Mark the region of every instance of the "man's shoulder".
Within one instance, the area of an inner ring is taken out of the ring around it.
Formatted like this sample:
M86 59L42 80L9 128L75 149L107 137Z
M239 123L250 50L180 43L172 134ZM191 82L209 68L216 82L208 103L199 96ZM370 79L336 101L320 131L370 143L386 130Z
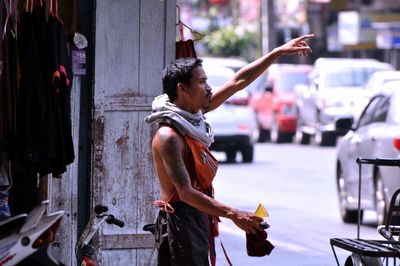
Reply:
M161 124L157 130L156 134L158 135L170 137L181 136L177 130L173 126L166 124Z
M154 137L154 140L158 143L162 144L171 143L171 142L176 143L176 142L181 143L183 142L183 138L181 134L174 128L170 126L166 125L163 125L158 128L156 133Z

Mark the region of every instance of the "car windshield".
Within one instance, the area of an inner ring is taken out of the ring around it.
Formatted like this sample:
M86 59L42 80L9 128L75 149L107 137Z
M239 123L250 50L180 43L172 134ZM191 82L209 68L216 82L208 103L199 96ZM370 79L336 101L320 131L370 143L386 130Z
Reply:
M368 79L372 73L382 70L381 68L350 68L342 67L344 68L328 70L326 74L324 87L328 88L332 88L346 86L353 86L358 87L363 85Z
M307 82L308 77L308 73L304 72L282 72L278 74L275 80L274 88L279 91L294 91L295 86L301 84L306 84Z

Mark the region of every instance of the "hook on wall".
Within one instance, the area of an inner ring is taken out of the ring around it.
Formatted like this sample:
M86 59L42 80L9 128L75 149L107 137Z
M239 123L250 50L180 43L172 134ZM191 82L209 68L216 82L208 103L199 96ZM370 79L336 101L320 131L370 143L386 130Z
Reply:
M194 30L190 27L181 21L180 14L180 8L177 4L176 6L176 15L177 13L176 20L176 26L179 26L180 36L181 36L181 40L184 40L183 33L183 27L187 28L193 36L195 38L194 41L196 41L201 39L205 36L204 35Z

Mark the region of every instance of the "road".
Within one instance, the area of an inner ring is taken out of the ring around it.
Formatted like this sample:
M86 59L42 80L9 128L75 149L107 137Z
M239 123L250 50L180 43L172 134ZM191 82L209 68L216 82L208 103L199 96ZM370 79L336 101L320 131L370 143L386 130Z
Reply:
M257 144L255 150L255 161L250 164L235 163L231 164L224 163L225 155L221 153L215 153L216 157L221 161L217 176L214 182L215 192L215 198L238 209L252 211L261 203L266 207L270 215L266 220L272 226L268 229L269 239L275 246L270 256L262 257L249 257L246 252L245 234L229 220L223 218L220 224L220 237L216 239L218 265L228 265L219 244L221 240L234 266L257 265L282 266L286 265L305 266L322 266L337 265L329 241L333 237L344 237L355 238L357 233L357 226L343 223L339 215L335 179L335 147L330 148L292 144ZM361 238L374 239L382 239L376 232L376 228L373 224L374 212L366 212L364 221L360 231ZM335 248L342 266L348 252L340 249Z

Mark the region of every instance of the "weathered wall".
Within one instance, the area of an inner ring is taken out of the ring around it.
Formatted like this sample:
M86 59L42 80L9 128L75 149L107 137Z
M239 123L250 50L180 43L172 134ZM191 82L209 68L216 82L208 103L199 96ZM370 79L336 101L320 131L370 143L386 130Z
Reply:
M74 148L75 158L74 162L67 167L67 172L63 174L62 178L57 178L47 177L48 182L50 206L51 212L55 211L64 210L65 212L56 236L55 242L52 246L52 252L55 258L66 265L75 265L76 261L74 251L74 246L76 242L77 234L77 187L78 165L79 122L80 106L80 77L76 76L73 80L73 85L71 89L71 111L72 135L74 142Z
M153 97L161 93L161 74L166 63L174 58L175 33L175 1L145 0L121 0L115 1L99 0L96 5L94 106L94 116L93 133L94 145L93 149L92 204L103 204L109 206L110 212L126 222L124 228L106 225L103 229L99 243L102 249L101 256L102 265L146 265L154 246L154 237L142 231L143 224L154 222L156 208L151 204L158 195L156 180L152 162L150 147L153 128L146 125L143 120L149 114Z

